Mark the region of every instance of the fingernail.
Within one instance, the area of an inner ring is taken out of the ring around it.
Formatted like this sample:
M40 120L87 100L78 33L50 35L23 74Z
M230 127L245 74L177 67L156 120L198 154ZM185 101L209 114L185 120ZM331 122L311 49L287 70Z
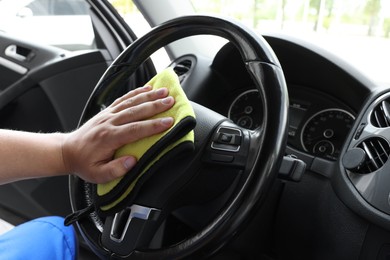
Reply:
M125 165L123 166L127 169L131 169L136 163L136 159L133 157L130 157L126 158L126 159L123 164Z
M166 94L167 90L166 88L161 88L156 90L156 94L160 96Z
M143 87L144 90L148 90L152 88L152 86L151 85L147 85Z
M172 125L174 120L173 119L172 117L165 117L167 118L162 118L161 121L162 124L166 126L170 126Z
M169 96L161 100L162 103L166 105L171 104L173 100L173 97L171 96Z

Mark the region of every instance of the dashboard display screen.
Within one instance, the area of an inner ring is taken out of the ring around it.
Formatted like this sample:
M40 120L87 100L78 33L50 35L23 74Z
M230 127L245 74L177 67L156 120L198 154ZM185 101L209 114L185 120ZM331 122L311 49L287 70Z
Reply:
M307 109L307 105L303 105L296 102L291 102L289 109L289 129L288 134L290 137L294 137L297 135L297 131L299 126L301 123L306 113Z

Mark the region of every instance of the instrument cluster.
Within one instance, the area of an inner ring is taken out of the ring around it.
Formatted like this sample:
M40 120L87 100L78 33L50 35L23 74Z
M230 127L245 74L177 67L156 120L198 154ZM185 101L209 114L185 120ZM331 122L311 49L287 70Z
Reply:
M288 140L288 145L312 155L318 157L334 161L338 158L343 144L355 120L355 115L348 107L338 100L325 94L301 87L295 87L292 89L289 88L290 96L289 119ZM244 91L237 95L230 104L228 111L228 117L239 126L249 129L254 129L262 125L262 119L263 107L261 103L261 99L257 90L252 88Z

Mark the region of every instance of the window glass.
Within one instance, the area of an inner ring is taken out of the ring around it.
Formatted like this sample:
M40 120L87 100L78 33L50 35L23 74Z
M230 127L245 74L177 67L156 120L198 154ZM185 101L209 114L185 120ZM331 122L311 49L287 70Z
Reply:
M108 0L111 4L117 11L130 27L137 36L138 37L142 36L143 35L151 29L150 25L148 23L145 19L144 17L133 2L128 0Z
M211 13L226 16L234 17L249 26L261 33L270 33L268 32L287 34L312 42L346 60L378 81L390 83L388 69L390 65L390 0L384 0L191 0L193 5L197 12L204 13Z
M0 0L0 30L10 34L24 38L27 40L55 46L73 51L78 50L92 49L95 47L94 36L91 20L88 11L88 4L82 0Z
M128 0L109 0L109 1L133 31L137 37L140 37L152 29L142 14L133 2ZM162 48L152 55L151 58L158 72L169 65L170 60L164 48Z

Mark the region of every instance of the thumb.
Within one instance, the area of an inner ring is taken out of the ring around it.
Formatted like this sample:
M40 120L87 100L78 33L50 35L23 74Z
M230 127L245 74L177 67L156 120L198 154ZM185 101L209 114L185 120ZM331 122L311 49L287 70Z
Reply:
M121 177L134 167L137 162L136 158L133 156L124 156L113 160L109 162L104 166L105 170L101 171L101 174L105 174L107 176L100 176L101 180L103 180L103 182L108 182Z

